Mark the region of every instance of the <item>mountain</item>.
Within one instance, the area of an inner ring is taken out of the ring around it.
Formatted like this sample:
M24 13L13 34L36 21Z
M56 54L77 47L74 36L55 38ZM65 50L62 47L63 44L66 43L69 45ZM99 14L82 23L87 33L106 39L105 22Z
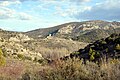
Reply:
M104 21L98 20L90 20L92 21L77 22L73 22L64 24L49 28L38 29L36 30L26 32L25 34L33 38L44 38L48 36L53 36L61 38L69 39L85 42L92 42L99 39L106 37L113 33L119 33L120 29L120 22L115 22L117 21L111 22Z

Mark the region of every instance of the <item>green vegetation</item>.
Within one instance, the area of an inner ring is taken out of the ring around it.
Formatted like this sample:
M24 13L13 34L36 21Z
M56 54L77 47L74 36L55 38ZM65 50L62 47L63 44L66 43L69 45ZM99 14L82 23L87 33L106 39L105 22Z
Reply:
M17 54L18 58L23 60L24 59L25 59L24 55L22 54Z
M23 57L27 60L33 61L31 60L33 59L29 56L27 56Z
M3 55L2 49L0 47L0 66L5 65L6 61Z
M102 40L104 41L101 41L102 46L103 45L107 44L106 41Z
M90 48L89 53L88 53L90 57L90 61L92 61L96 58L94 57L100 57L100 53L95 51L96 50L92 50L92 48Z
M44 62L44 59L39 59L38 61L40 64Z
M117 44L115 48L116 50L120 51L120 44Z
M119 52L120 54L120 34L111 34L109 37L100 39L101 40L98 40L93 43L88 45L82 50L77 51L77 53L81 53L79 54L73 54L72 52L72 56L74 57L79 56L81 58L86 59L92 61L98 61L102 58L106 56L108 59L108 57L115 58L119 58L120 57Z
M95 59L94 55L91 55L90 58L91 61Z
M17 57L22 60L27 60L32 61L32 57L23 55L24 54L17 54Z

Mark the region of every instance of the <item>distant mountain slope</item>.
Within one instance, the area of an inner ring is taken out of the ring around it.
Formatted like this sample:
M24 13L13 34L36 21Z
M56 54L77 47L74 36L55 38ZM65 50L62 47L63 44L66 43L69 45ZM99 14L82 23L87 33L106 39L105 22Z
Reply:
M39 38L44 37L45 38L46 37L50 35L48 34L55 34L59 31L58 30L65 26L62 25L68 26L67 25L71 24L70 23L66 23L68 24L65 24L53 27L49 28L36 29L36 30L29 31L24 34L26 34L34 38L38 38L41 37Z
M61 38L71 39L85 42L89 42L97 40L101 38L103 38L108 36L113 33L119 33L120 31L120 22L110 22L98 20L95 20L91 21L77 22L73 22L64 24L49 28L41 29L39 29L31 31L24 33L31 37L36 38L43 38L49 36L55 36Z

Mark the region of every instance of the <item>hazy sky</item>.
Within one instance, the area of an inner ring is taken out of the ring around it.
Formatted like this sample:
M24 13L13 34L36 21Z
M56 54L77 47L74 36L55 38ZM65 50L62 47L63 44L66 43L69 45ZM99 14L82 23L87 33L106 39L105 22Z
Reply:
M64 23L71 22L89 20L101 20L116 21L120 21L120 0L0 0L0 28L8 30L17 31L27 31L40 28L50 27Z

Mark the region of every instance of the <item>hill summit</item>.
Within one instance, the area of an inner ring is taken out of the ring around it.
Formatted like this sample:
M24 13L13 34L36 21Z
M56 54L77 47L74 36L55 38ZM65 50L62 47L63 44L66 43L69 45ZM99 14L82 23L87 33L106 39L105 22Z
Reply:
M104 38L108 36L113 33L119 33L120 27L120 22L115 22L117 21L111 22L110 22L99 20L90 20L92 21L76 22L72 22L60 25L53 27L40 29L29 31L24 34L26 34L31 37L36 38L44 38L48 36L53 36L61 38L69 39L85 42L92 42L99 39Z

